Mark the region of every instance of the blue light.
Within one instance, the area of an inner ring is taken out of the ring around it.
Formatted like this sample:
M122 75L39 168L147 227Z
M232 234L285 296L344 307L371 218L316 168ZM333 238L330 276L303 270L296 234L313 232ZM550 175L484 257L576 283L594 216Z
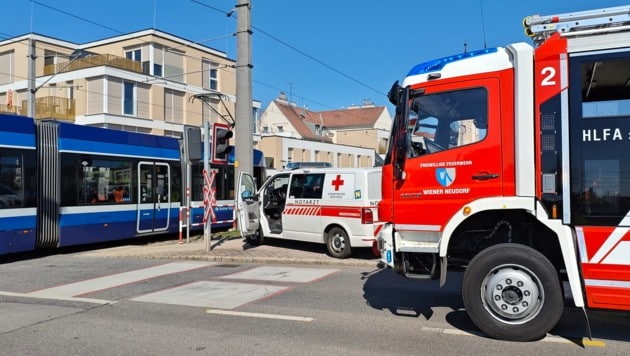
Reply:
M392 263L392 254L391 250L387 250L386 253L386 259L387 263Z
M495 53L498 51L497 48L488 48L490 49L485 49L471 52L467 52L460 54L433 60L419 64L414 67L410 71L407 76L409 76L433 72L440 70L447 64L453 62L491 53Z

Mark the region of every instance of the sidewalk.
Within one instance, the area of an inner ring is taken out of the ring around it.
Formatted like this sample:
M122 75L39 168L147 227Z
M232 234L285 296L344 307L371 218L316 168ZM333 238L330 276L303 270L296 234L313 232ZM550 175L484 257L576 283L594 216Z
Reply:
M273 239L260 246L251 246L240 237L223 236L219 234L214 236L210 242L210 251L206 251L206 244L202 235L191 237L187 243L185 237L181 243L177 240L160 241L143 244L134 244L101 249L82 253L82 255L101 257L188 260L211 261L234 263L258 263L281 264L359 266L376 267L379 259L373 255L370 249L354 249L352 258L344 259L339 259L331 257L326 254L326 247L322 244L308 243Z

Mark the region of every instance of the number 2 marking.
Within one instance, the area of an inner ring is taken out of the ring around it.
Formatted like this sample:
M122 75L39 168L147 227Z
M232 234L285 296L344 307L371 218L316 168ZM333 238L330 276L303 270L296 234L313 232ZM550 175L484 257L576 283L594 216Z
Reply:
M556 71L554 67L546 67L541 70L541 75L545 76L544 77L541 82L541 86L552 86L556 85L555 77L556 73Z

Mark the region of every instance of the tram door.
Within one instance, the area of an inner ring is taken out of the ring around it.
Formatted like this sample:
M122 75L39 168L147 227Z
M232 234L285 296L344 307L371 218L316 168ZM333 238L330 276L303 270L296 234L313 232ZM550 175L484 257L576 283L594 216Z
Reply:
M138 165L138 189L137 193L138 207L137 233L155 232L167 230L169 226L170 204L170 167L167 163L151 162L140 162Z

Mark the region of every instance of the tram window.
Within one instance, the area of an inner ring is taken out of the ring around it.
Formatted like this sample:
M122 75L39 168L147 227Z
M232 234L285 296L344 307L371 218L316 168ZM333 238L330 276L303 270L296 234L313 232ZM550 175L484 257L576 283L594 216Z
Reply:
M215 176L213 186L215 189L215 200L233 200L235 192L234 184L235 178L235 170L233 165L213 165L210 166L211 171L215 172ZM191 197L192 201L203 201L203 191L204 181L202 164L193 164L191 167ZM256 166L254 168L254 177L258 188L264 181L265 173L265 168Z
M170 198L171 202L181 202L181 194L182 188L181 175L176 173L181 171L179 164L171 164L171 177L170 175L171 182L170 191L171 189L171 196Z
M18 154L0 154L0 208L22 207L24 201L24 197L22 167L22 157Z
M108 202L115 203L132 202L131 194L123 194L119 197L113 193L118 189L124 192L129 192L133 190L131 184L132 180L131 163L127 161L101 160L92 159L78 159L79 169L77 184L79 191L79 197L78 202L83 204Z
M213 182L213 186L215 189L215 200L230 200L234 199L234 167L229 165L211 165L210 169L216 174ZM191 199L194 201L203 201L203 188L204 184L203 169L203 165L193 165L191 168L192 172L192 176Z

